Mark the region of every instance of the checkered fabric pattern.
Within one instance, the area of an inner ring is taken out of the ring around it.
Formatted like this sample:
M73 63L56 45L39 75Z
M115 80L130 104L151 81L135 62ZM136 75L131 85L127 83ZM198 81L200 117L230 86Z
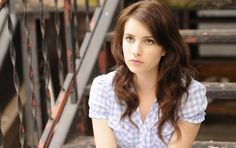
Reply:
M116 140L117 144L122 148L163 148L168 147L160 139L157 134L157 130L158 110L159 107L157 102L154 103L152 107L150 112L148 113L144 122L141 121L141 118L139 108L133 113L132 118L133 122L139 127L137 128L129 122L128 117L123 120L119 120L125 108L126 107L117 102L112 85L112 82L115 71L114 71L107 74L96 77L93 82L90 93L89 104L89 117L92 118L103 119L107 120L108 126L113 130ZM188 90L189 94L187 100L183 99L180 113L179 111L180 120L186 121L192 123L198 123L202 122L205 118L205 110L207 105L206 90L204 86L200 83L195 80L193 80ZM174 129L171 124L167 122L163 128L163 136L164 140L168 143L174 131Z

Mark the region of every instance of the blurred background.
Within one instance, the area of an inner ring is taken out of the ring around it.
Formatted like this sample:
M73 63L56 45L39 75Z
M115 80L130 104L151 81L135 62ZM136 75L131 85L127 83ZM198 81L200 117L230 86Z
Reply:
M88 117L88 100L90 87L92 80L95 76L109 72L114 65L114 60L111 54L111 41L118 14L121 10L137 0L30 0L0 0L0 147L5 148L32 147L63 147L67 148L78 147L94 147L93 134L91 121ZM226 147L236 147L236 66L236 0L161 0L169 6L175 15L180 32L185 42L189 45L193 64L199 72L197 79L207 87L207 95L209 104L206 111L206 118L201 127L195 143L192 147L207 147L211 146Z

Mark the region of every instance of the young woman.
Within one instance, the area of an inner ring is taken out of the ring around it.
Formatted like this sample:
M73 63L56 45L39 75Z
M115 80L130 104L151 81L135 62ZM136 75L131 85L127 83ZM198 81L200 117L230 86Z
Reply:
M118 20L114 34L112 52L117 64L116 70L107 74L99 76L94 79L91 89L89 103L89 115L92 119L96 148L113 148L117 147L128 148L190 148L198 132L201 123L204 119L207 103L205 86L193 79L195 74L194 68L190 64L190 55L188 47L183 41L176 25L175 20L169 9L159 2L155 0L148 0L135 3L123 10Z

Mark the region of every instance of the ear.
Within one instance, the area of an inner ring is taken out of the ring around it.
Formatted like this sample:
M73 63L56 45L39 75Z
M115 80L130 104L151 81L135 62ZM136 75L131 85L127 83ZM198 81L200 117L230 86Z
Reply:
M161 56L165 56L166 55L166 51L164 50L163 49Z

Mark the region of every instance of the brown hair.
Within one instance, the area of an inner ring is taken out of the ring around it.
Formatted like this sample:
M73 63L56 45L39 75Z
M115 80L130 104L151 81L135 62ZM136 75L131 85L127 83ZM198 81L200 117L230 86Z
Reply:
M158 68L157 66L158 78L156 89L156 95L159 106L158 114L160 115L157 126L158 131L158 135L163 141L162 128L165 122L170 122L177 132L178 138L182 136L179 128L177 125L177 121L179 120L178 113L179 112L183 94L186 93L192 79L196 73L195 69L190 64L190 53L187 45L184 43L176 25L175 19L169 8L162 4L156 0L144 0L136 3L124 9L121 13L116 26L112 44L112 53L116 61L116 73L113 80L113 85L115 90L115 94L119 101L125 103L127 107L121 117L123 120L127 115L130 121L134 124L131 118L132 113L136 110L139 105L139 99L136 90L133 89L134 83L133 78L134 74L129 70L125 63L122 50L122 41L124 30L124 26L128 19L132 17L147 26L147 27L159 45L162 46L166 53L162 58Z

